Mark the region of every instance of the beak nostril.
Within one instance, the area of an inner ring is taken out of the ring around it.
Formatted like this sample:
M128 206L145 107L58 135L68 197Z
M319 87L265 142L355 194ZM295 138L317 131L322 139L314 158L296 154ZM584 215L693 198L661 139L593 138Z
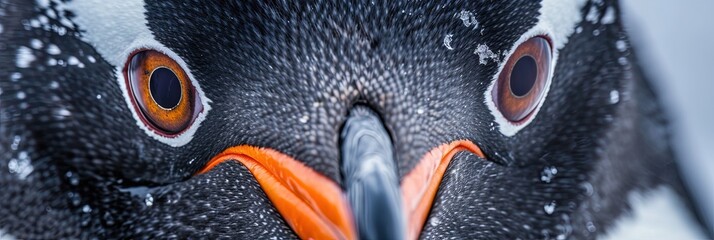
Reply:
M358 106L353 109L342 130L341 137L341 170L343 177L342 183L352 207L360 238L365 239L406 239L406 215L403 207L393 146L388 134L377 114L366 107Z

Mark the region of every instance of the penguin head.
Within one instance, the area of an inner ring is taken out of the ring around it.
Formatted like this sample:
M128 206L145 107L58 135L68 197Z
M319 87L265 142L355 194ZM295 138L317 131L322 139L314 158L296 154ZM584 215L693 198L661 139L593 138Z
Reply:
M35 208L14 215L23 220L1 222L13 234L31 237L37 232L23 232L22 222L30 222L61 235L137 236L232 236L244 238L264 236L315 238L402 238L458 236L473 238L546 238L572 235L571 223L586 222L587 216L577 214L593 191L590 178L598 161L603 129L610 125L628 65L626 39L618 19L618 5L610 1L555 1L373 2L334 2L146 1L115 2L85 1L47 1L9 5L0 36L12 55L0 57L0 109L1 159L10 168L2 173L2 186L13 186L5 197Z

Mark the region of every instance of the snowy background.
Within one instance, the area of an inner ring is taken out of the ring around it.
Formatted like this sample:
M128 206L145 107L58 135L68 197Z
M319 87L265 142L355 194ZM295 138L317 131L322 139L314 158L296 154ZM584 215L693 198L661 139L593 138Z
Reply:
M645 70L654 78L655 86L672 117L676 151L684 163L685 181L697 187L693 192L700 204L706 207L704 211L710 228L714 229L714 18L714 0L688 0L684 1L662 0L622 0L623 16L632 37L633 43Z

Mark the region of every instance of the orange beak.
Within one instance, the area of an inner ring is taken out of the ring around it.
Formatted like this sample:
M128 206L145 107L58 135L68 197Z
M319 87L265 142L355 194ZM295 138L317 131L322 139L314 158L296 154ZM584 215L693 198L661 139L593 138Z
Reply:
M286 155L271 149L243 145L229 148L211 159L199 174L207 172L221 163L227 161L238 161L248 168L278 211L301 239L358 239L358 232L349 202L341 187L335 182L306 166L302 163ZM438 146L423 156L415 167L401 181L400 185L404 211L407 223L405 236L409 239L418 238L430 210L442 178L453 156L460 151L468 151L482 158L485 156L477 145L469 141L460 140Z

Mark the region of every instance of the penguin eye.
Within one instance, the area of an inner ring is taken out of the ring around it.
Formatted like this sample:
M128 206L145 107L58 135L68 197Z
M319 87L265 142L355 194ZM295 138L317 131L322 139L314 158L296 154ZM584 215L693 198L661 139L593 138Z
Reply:
M549 40L542 36L536 36L520 44L509 58L499 76L492 93L494 101L497 107L506 119L512 122L520 122L526 119L533 111L543 98L544 89L549 78L549 73L551 65L551 49Z
M195 89L192 85L190 79L178 63L165 54L152 50L144 50L131 55L126 70L128 92L138 114L145 124L158 133L167 136L177 135L189 127L196 118L201 110L201 104Z

